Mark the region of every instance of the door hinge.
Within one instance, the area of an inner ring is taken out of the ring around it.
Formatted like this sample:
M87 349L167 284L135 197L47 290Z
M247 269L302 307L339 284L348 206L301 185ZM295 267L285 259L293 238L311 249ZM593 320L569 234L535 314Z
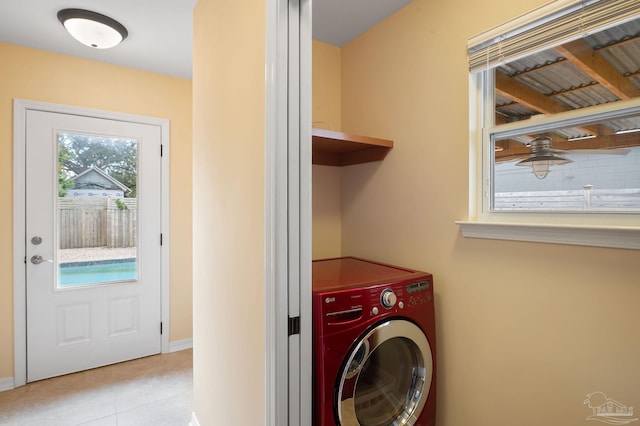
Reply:
M160 326L160 333L162 336L163 332L163 324L161 321Z
M160 154L162 158L163 155L163 146L161 143L160 148Z
M299 317L288 318L288 336L296 335L300 334L300 317L298 316Z
M162 247L163 243L163 235L161 232L160 237L160 244Z

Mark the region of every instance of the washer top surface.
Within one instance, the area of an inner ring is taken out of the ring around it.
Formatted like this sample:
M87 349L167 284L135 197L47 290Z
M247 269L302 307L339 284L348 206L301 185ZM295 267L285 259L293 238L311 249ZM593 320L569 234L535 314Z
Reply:
M425 275L425 272L383 264L353 257L341 257L343 258L325 259L317 260L313 261L312 270L312 286L314 292L355 287L359 285L381 283L387 281L409 279Z

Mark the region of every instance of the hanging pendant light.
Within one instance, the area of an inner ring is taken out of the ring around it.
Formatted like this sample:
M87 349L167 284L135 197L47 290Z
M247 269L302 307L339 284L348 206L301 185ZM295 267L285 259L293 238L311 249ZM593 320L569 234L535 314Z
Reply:
M58 19L69 33L77 40L83 44L90 47L100 49L106 49L111 48L117 45L127 38L128 32L124 26L110 17L91 11L80 9L64 9L59 11L57 15Z
M534 174L539 179L544 179L548 175L550 166L571 163L574 161L560 155L551 148L551 139L548 137L541 137L531 141L531 152L527 158L517 163L516 166L531 166Z

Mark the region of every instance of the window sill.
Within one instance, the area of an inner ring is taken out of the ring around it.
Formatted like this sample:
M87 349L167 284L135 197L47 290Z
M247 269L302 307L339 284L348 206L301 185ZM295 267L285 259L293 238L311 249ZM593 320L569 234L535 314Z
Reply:
M463 237L548 243L630 249L640 249L640 227L622 226L617 227L543 224L520 223L483 222L473 221L455 221L460 227Z

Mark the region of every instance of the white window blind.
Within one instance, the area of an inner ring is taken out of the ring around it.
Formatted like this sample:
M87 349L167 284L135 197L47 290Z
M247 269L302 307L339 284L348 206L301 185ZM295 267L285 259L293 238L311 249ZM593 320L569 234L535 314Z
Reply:
M479 72L520 58L535 52L574 40L637 17L640 13L639 0L558 0L468 40L469 66L471 72Z

